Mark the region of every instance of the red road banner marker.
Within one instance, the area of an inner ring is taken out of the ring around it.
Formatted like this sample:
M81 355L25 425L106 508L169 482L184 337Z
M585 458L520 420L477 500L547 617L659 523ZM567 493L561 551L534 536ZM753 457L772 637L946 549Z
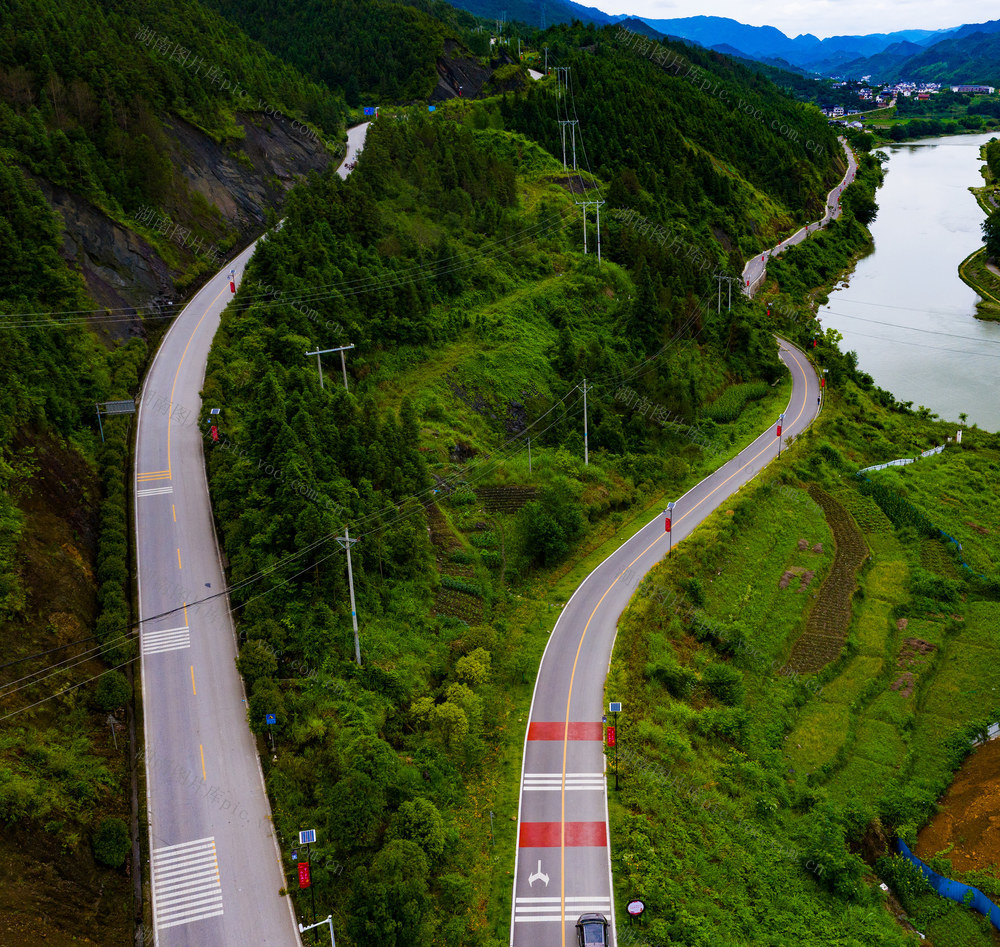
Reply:
M308 862L299 862L298 867L299 881L300 889L308 888L311 886L310 867Z
M235 284L234 280L230 280L230 288L232 293L235 294L236 291Z
M667 517L665 520L665 532L667 532L671 531L671 518Z
M780 438L782 428L780 424L777 425L776 436Z
M217 442L219 439L218 434L218 430L216 425L212 425L210 433L213 441Z
M607 726L607 747L614 747L616 744L616 726Z
M533 722L529 725L528 740L541 740L562 741L566 735L566 722L557 721L553 722ZM603 740L603 726L601 722L570 722L568 728L568 740Z
M570 847L607 847L607 828L605 822L565 822L565 846ZM561 847L561 823L555 822L521 823L519 837L519 846L523 848L550 847Z

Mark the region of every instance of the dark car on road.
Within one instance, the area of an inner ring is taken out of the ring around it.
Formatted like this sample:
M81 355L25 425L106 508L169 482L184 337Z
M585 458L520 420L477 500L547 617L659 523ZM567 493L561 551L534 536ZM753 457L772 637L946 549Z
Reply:
M607 932L608 922L604 915L598 913L582 914L576 924L579 947L608 947Z

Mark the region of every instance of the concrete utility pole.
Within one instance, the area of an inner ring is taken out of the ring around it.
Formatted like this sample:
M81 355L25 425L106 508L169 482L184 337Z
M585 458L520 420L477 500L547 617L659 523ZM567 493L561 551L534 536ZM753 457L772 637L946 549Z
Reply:
M321 355L336 352L340 352L345 390L349 389L346 368L345 351L356 347L353 344L345 346L311 352L305 352L306 356L316 355L321 389L325 388L321 363Z
M347 561L352 619L356 662L361 667L361 659L358 628L353 581L353 577L351 553L351 544L358 542L357 538L353 540L349 537L349 530L345 525L345 537L336 537L338 543L347 551Z
M564 86L568 91L569 73L570 67L556 67L557 81L557 97L561 97Z
M587 393L588 389L586 379L584 379L583 384L584 408L584 437L585 459L585 465L589 465L588 425L587 408Z
M597 209L597 252L599 264L601 261L601 241L599 219L599 206L605 202L602 200L595 200L591 201L586 201L576 202L578 205L583 207L583 224L584 246L584 253L588 254L587 223L587 207L590 205L595 205Z
M544 72L546 76L548 74L547 59L547 55L548 47L546 46L544 47L545 57L545 61ZM544 5L543 8L544 11ZM544 24L543 27L544 30Z
M561 127L561 136L564 170L567 170L565 132L567 124L571 127L572 150L573 162L573 171L577 170L575 143L575 129L578 124L578 120L570 120L558 120Z

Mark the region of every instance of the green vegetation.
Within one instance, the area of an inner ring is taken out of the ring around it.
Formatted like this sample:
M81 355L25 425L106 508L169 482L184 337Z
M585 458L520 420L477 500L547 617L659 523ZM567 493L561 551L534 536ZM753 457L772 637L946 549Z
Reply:
M128 826L123 820L115 818L109 818L102 821L94 837L93 846L96 860L101 864L111 868L121 868L128 854L131 844Z
M94 0L83 0L68 10L52 0L35 3L16 0L6 6L0 37L0 165L16 165L83 199L116 223L140 232L170 262L189 267L188 280L205 274L204 267L164 235L135 222L142 207L151 205L196 236L229 249L239 234L222 220L221 214L173 168L181 158L172 128L178 121L192 125L234 151L245 134L240 113L277 112L317 127L336 142L343 130L343 100L302 75L193 0L133 3L125 12Z
M366 103L379 104L428 98L438 81L437 60L446 56L446 41L463 43L481 56L488 52L487 34L471 32L477 22L471 15L436 0L405 4L394 0L350 0L271 3L263 0L207 0L206 6L212 7L278 56L328 88L342 90L348 106L357 108L363 96Z
M715 422L724 423L734 421L742 412L748 403L759 399L768 393L769 386L763 382L752 382L744 384L729 386L720 397L709 404L705 410L705 415Z
M603 266L582 255L580 217L562 167L545 149L554 145L545 89L373 125L356 171L345 181L325 172L291 194L284 226L259 247L243 286L276 285L288 301L308 295L318 318L251 293L225 314L205 379L205 401L226 405L227 441L208 456L213 503L234 586L266 569L267 577L235 593L251 728L263 732L263 711L278 712L277 761L264 757L265 774L286 858L300 823L317 825L319 861L344 870L315 872L316 896L342 919L348 943L389 944L396 935L463 945L506 940L523 715L554 610L620 530L640 525L639 507L694 483L715 463L682 427L661 417L695 419L719 406L703 428L713 444L735 451L787 400L787 385L758 308L738 295L731 313L708 306L706 264L737 256L736 243L759 245L744 210L764 232L785 230L818 203L839 165L835 145L817 162L795 145L797 185L772 168L763 173L727 127L734 115L702 91L629 58L602 34L568 28L549 34L579 68L578 101L598 101L596 173L615 175L607 193L616 206L637 207L675 232L696 235L703 255L680 255L611 218ZM612 134L618 83L640 81L660 104L683 98L660 119L671 152L673 161L622 125ZM772 93L753 74L712 58L731 89L812 134L812 114ZM334 336L351 343L349 393L333 384L320 391L313 366L300 352ZM354 665L345 565L331 545L346 520L350 526L363 667ZM696 681L699 694L736 704L742 699L740 683L724 668ZM788 140L750 119L742 133L791 162ZM582 464L581 381L588 379L590 466ZM600 42L593 55L575 51L582 40ZM618 171L626 147L633 172ZM488 811L496 812L493 856ZM531 472L524 442L531 435Z
M647 907L646 934L652 944L912 943L885 907L876 881L887 881L917 928L947 944L991 945L989 922L912 881L890 852L896 832L911 842L969 749L971 735L996 705L997 673L984 671L990 634L1000 607L995 536L1000 513L988 484L1000 467L1000 437L973 429L941 455L858 479L854 470L941 444L955 429L911 412L857 371L853 353L840 354L833 333L811 354L836 377L821 418L785 453L772 481L744 493L731 510L715 514L647 578L621 622L607 695L629 694L634 711L621 740L625 763L620 794L612 794L611 817L618 899L642 890ZM845 644L826 652L805 678L793 669L820 603L811 603L808 590L835 580L828 556L832 516L849 516L863 533L872 561L861 571ZM832 227L830 234L795 248L768 268L777 309L803 337L814 332L812 319L793 316L853 249ZM835 502L819 511L802 489L821 490ZM961 567L956 546L939 537L939 528L956 537L969 568ZM733 683L724 693L705 685L723 674ZM869 182L877 180L877 164L868 163Z

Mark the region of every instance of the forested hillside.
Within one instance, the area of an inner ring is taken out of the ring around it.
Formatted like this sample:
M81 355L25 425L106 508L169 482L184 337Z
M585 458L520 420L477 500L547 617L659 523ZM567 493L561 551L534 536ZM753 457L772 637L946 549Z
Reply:
M593 171L568 176L551 152L558 140L552 80L528 94L379 119L348 181L323 173L292 194L284 224L258 250L216 339L205 385L206 401L222 406L225 436L208 457L214 511L231 570L251 728L263 735L265 712L277 712L276 759L263 758L287 870L298 825L318 827L314 891L350 944L393 944L402 940L473 944L506 942L522 720L561 572L664 493L677 495L763 424L783 396L781 370L762 310L735 293L732 312L717 312L713 272L742 268L739 252L803 220L837 173L839 147L809 113L744 70L717 65L737 100L780 104L747 133L773 145L772 166L764 169L725 127L734 117L704 92L638 60L635 79L613 35L561 30L548 35L586 78L573 88ZM609 201L602 214L604 263L583 250L579 190L601 186ZM362 662L355 665L344 555L333 539L350 526ZM309 348L350 344L347 392L333 363L321 390ZM615 83L643 83L658 112L653 135L643 115L618 115L628 99ZM822 138L820 157L791 149L768 126L772 116ZM669 248L626 213L637 210L686 240ZM589 380L590 465L583 464L581 383Z
M445 55L445 39L460 40L480 56L489 53L487 34L471 32L477 27L474 17L438 0L425 0L406 4L392 0L310 0L306 4L282 0L277 4L260 0L207 0L206 5L214 8L267 47L271 51L329 88L343 90L349 105L358 106L362 92L367 103L378 104L428 98L438 79L437 60Z
M328 165L332 155L313 127L337 144L342 130L342 100L268 54L222 19L194 3L115 5L89 1L72 5L6 2L0 26L0 468L0 627L6 645L0 699L3 734L0 758L0 926L5 940L42 936L55 942L126 943L133 932L132 876L129 742L132 646L121 641L130 624L131 571L127 476L131 429L128 417L105 419L101 442L94 403L135 396L149 352L182 293L220 265L228 251L262 225L299 172Z

